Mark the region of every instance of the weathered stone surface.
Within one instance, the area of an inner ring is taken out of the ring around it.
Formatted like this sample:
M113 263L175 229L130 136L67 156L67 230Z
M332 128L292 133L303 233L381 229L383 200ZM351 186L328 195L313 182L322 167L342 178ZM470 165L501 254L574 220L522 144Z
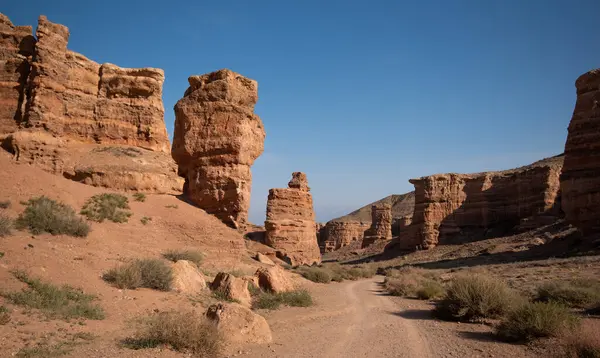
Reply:
M254 161L263 153L265 133L261 119L252 112L258 98L256 81L251 80L229 70L222 70L201 76L193 76L188 79L190 86L175 106L175 128L172 155L179 167L179 174L186 179L185 193L195 204L233 227L244 228L247 222L252 178L250 168Z
M330 221L325 226L323 235L324 239L321 246L323 252L330 252L341 248L348 245L354 241L358 241L362 242L366 230L372 226L368 223L349 221Z
M6 16L0 13L0 136L15 131L23 118L26 101L25 90L30 69L31 56L33 55L35 40L32 34L32 28L29 26L14 26Z
M163 70L150 68L126 69L110 64L101 65L67 49L69 31L66 26L50 22L45 16L40 16L36 32L37 40L32 36L31 27L14 27L4 15L0 15L0 138L11 137L3 142L3 147L14 153L17 161L41 166L45 170L93 185L154 192L181 192L182 182L174 171L175 165L169 153L170 146L164 122L162 98ZM153 155L144 155L129 161L97 163L94 148L98 145L129 146L133 151L142 148L156 153L157 163L152 163ZM85 168L77 162L84 157Z
M241 304L250 307L252 300L248 287L248 282L242 278L238 278L228 273L219 272L211 284L211 289L216 292L219 292L227 298L231 300L237 300Z
M320 263L321 258L316 235L312 196L309 191L305 173L294 172L288 188L282 189L270 189L267 204L267 217L265 223L266 234L265 238L266 244L284 253L289 260L291 265L296 265Z
M565 213L566 219L573 224L586 236L600 232L600 69L595 69L579 77L576 81L577 99L568 130L568 135L565 147L564 167L560 179L560 183L562 194L562 208Z
M294 286L289 275L285 270L278 266L275 266L267 268L260 268L256 271L255 275L258 279L258 284L260 288L266 291L278 293L283 292L290 291L294 290Z
M227 344L241 344L257 343L255 344L270 343L272 340L272 334L269 325L263 317L255 313L248 308L235 303L219 303L210 306L206 313L207 317L216 323L218 331Z
M185 260L179 260L172 265L173 277L172 290L177 292L189 294L196 294L201 292L206 289L206 283L204 275L199 271L195 264Z
M388 241L392 239L392 208L390 204L372 205L372 220L370 228L365 232L361 247L364 248L372 244L376 241L381 240Z
M523 218L539 215L559 215L559 177L562 165L562 157L558 156L537 162L529 166L505 171L470 174L440 174L409 180L415 186L416 204L411 226L411 237L400 237L401 244L408 248L422 247L431 248L440 243L444 243L446 239L466 228L487 228L500 225L514 227Z
M269 265L275 265L275 263L268 257L267 256L260 253L257 253L256 256L256 260L260 262L261 263Z

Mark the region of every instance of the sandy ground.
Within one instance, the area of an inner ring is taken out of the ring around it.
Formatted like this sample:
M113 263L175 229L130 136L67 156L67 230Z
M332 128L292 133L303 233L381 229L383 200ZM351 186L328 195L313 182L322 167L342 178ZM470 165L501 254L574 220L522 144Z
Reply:
M315 306L308 308L285 308L279 311L263 312L273 330L274 342L269 345L249 348L238 353L252 357L437 357L528 357L533 355L523 346L500 343L491 339L491 327L480 324L462 324L435 320L431 316L432 304L425 302L388 296L381 288L383 277L377 276L373 279L325 285L314 285L311 290L316 302Z

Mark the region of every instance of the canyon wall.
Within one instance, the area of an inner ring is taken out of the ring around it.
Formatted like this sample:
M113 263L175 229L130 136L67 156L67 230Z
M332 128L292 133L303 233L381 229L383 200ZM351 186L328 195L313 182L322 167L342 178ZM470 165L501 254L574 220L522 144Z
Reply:
M364 248L379 240L388 241L392 239L392 206L388 204L382 204L378 205L373 205L371 209L372 213L372 219L370 228L364 233L364 237L362 243L362 248Z
M369 223L358 222L354 221L330 221L325 226L321 233L324 237L321 241L321 252L330 252L346 246L355 241L362 242L366 230L370 227Z
M415 210L410 227L407 231L411 235L400 235L401 246L413 249L417 247L428 248L445 243L448 238L470 228L488 228L500 225L514 228L522 219L538 215L560 215L559 180L563 160L562 155L537 162L529 166L505 171L470 174L440 174L409 180L415 187Z
M0 104L0 134L3 148L13 153L17 162L37 165L46 170L87 184L117 189L169 193L180 192L183 181L177 176L175 164L169 155L170 146L165 125L162 98L163 70L150 68L128 69L109 64L99 64L78 53L68 50L69 31L66 26L50 22L45 16L40 16L35 38L30 27L14 27L6 16L0 14Z
M587 236L600 233L600 68L584 74L577 79L575 83L577 94L577 98L571 121L568 128L568 135L565 147L565 154L564 165L560 181L562 196L562 206L567 220L579 228L582 233Z
M316 232L315 217L312 198L305 174L300 172L294 172L291 180L288 184L288 188L274 189L269 190L267 206L267 217L265 223L266 234L265 238L266 244L282 252L288 262L292 265L309 265L322 262L318 245Z
M216 216L230 226L241 229L247 225L248 212L250 200L252 175L250 168L254 161L263 153L265 133L261 120L253 111L258 98L258 86L256 82L226 69L199 76L191 76L188 80L190 86L175 106L175 125L172 154L179 167L179 174L185 179L184 194L193 202L207 212ZM313 220L312 233L316 233Z

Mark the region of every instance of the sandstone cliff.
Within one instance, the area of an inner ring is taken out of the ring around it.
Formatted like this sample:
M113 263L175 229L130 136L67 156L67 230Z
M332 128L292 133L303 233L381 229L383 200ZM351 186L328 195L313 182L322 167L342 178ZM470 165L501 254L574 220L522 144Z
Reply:
M48 171L92 185L123 189L176 193L181 190L182 182L176 174L176 167L169 155L169 142L164 121L164 112L162 100L163 70L149 68L127 69L110 64L99 64L67 48L69 33L68 27L50 22L45 16L40 16L35 38L30 27L14 27L5 16L0 14L0 89L0 135L4 138L3 147L13 153L16 161L37 165ZM132 156L107 156L98 153L110 153L113 147L119 152L138 153Z
M362 244L362 248L368 247L370 245L379 240L388 241L392 239L392 214L391 205L387 204L382 204L378 205L373 205L371 209L372 211L371 227L365 232Z
M600 68L581 75L576 81L577 99L568 130L568 135L565 147L565 154L564 165L560 181L562 193L562 206L567 220L577 226L585 236L600 233Z
M411 233L399 239L402 247L413 249L418 246L429 248L445 243L452 235L461 233L462 229L477 228L488 228L500 225L512 228L522 219L538 215L560 215L559 192L559 178L563 160L562 155L537 162L529 166L505 171L479 173L475 174L439 174L410 180L415 186L415 209L410 228L406 231Z
M329 221L321 231L320 246L322 252L330 252L341 248L348 245L353 242L356 241L362 242L365 232L371 225L368 223L352 221Z
M175 128L172 155L179 167L179 174L185 178L184 192L187 197L202 209L216 216L230 226L242 228L247 224L252 179L250 167L263 152L265 133L261 120L253 111L258 98L258 83L228 70L221 70L216 72L188 78L190 86L175 106Z
M270 189L267 204L267 217L265 223L266 235L265 240L268 245L284 253L288 261L293 265L320 263L321 259L315 229L315 217L313 209L313 201L307 183L306 174L298 172L292 174L292 180L288 183L289 188L281 189Z

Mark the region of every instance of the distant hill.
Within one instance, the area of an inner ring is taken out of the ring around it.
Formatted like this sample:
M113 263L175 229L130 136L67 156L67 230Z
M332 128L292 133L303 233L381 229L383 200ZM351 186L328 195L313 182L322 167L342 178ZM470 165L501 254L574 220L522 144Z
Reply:
M412 216L414 210L415 198L414 191L407 193L398 195L396 194L388 196L382 199L364 206L344 216L331 220L332 221L354 221L371 222L371 206L378 204L387 203L392 205L392 215L394 219L407 216Z

